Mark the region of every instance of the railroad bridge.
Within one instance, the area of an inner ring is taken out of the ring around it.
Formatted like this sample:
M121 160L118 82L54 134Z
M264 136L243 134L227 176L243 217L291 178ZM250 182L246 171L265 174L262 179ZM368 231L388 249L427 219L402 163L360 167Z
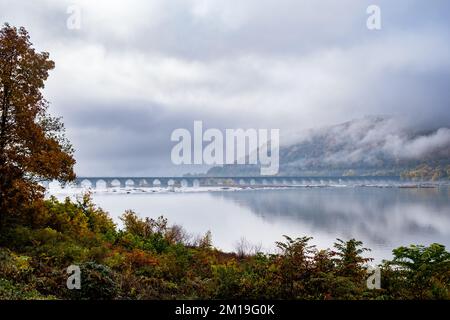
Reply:
M318 177L264 176L242 177L233 176L225 177L197 176L187 176L185 177L77 177L74 183L77 187L106 188L145 187L188 187L211 186L272 186L318 185L359 184L376 184L387 177Z

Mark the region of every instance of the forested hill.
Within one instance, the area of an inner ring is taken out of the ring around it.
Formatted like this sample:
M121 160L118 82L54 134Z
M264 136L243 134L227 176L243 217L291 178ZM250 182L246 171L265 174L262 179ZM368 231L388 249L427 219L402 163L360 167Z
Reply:
M296 142L280 147L280 175L349 175L353 174L364 175L399 175L404 172L425 164L434 169L440 168L445 171L450 162L450 128L444 128L422 131L415 130L404 126L400 126L396 120L388 117L367 117L355 120L332 126L308 131L300 136ZM260 173L257 165L228 165L223 167L214 167L209 170L207 175L256 175Z

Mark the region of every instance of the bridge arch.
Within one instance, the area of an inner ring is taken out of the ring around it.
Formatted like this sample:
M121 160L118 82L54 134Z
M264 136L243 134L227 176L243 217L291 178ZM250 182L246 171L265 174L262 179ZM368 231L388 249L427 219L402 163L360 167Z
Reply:
M117 179L113 179L110 183L110 184L112 187L117 188L121 186L121 184L119 180Z
M80 184L81 187L84 188L92 188L92 182L88 179L83 179Z
M192 182L192 186L195 187L200 187L200 181L198 179L194 179Z
M101 179L100 179L95 182L95 188L98 189L105 189L107 188L107 184L105 180Z
M223 179L223 184L229 186L233 185L235 184L234 180L230 178L225 178L227 179Z
M136 182L136 186L141 187L147 187L148 185L148 183L146 179L138 179Z
M180 183L182 185L180 186L185 188L189 186L189 184L187 180L186 179L182 179Z

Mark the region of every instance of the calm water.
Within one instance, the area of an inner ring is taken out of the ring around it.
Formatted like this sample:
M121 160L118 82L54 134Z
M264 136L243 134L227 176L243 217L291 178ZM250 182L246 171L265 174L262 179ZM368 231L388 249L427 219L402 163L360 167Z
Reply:
M275 248L274 242L281 240L284 234L293 237L308 235L314 238L313 243L320 248L330 247L337 237L344 239L355 238L363 241L373 251L369 254L379 262L382 258L391 258L391 249L401 245L440 243L450 247L450 192L449 187L409 189L404 188L338 187L327 187L323 188L308 188L206 192L182 193L132 194L98 193L94 194L95 202L110 213L115 220L127 209L133 209L141 216L156 217L163 214L172 223L180 224L189 232L195 234L205 234L209 229L212 233L213 244L217 247L229 251L234 250L239 239L245 237L248 242L261 246L265 251L272 252Z

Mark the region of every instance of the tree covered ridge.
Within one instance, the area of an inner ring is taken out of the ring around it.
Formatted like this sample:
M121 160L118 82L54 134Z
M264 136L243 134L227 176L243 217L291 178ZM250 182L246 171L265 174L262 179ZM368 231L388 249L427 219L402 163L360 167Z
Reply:
M212 247L210 232L198 239L191 239L181 226L171 225L163 217L142 219L130 210L121 215L125 228L118 229L106 212L95 206L88 194L75 202L68 199L61 202L53 198L45 201L43 207L35 213L34 219L20 225L8 225L0 237L0 299L7 299L450 299L450 254L443 245L401 247L393 250L394 259L381 263L381 289L371 290L367 288L367 265L370 260L363 255L367 250L360 241L353 239L348 241L338 240L331 249L319 249L310 244L311 237L292 238L285 236L285 240L276 243L278 251L275 255L258 252L224 253ZM69 290L66 286L68 266L74 264L81 267L81 290Z
M434 181L442 179L450 179L450 165L444 166L432 166L425 164L423 164L413 169L404 171L401 176L405 178L416 180L418 179L423 180L430 180Z

